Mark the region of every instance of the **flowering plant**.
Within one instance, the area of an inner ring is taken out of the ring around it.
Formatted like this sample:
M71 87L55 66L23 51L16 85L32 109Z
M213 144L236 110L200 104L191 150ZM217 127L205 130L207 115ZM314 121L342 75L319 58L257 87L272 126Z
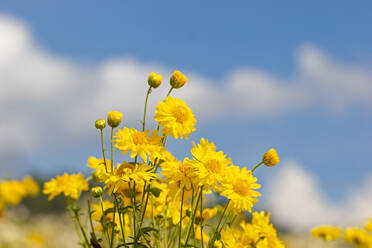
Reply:
M87 214L77 205L81 191L89 191L89 184L82 174L62 175L52 179L44 184L43 193L49 195L49 200L60 194L64 193L78 233L81 237L81 247L117 247L209 247L236 247L279 248L285 246L277 237L276 230L269 220L270 215L263 212L253 212L250 222L245 221L242 214L246 212L252 213L252 208L258 201L260 185L253 173L260 165L273 166L280 161L275 149L270 149L253 169L241 168L234 164L223 151L218 150L214 143L203 138L197 143L192 143L191 156L179 161L166 149L167 138L181 139L186 138L195 130L196 119L191 109L180 99L170 96L173 90L182 88L189 79L182 73L176 70L170 78L170 89L165 99L157 104L154 118L158 125L151 131L146 128L147 101L152 90L159 87L162 81L162 76L152 72L148 79L149 88L146 95L141 129L124 127L115 131L122 122L123 114L116 111L109 112L106 120L100 119L95 122L95 127L100 131L102 158L89 157L87 166L94 170L89 180L93 186L90 190L91 195L87 202ZM224 206L214 206L206 209L207 197L211 194L218 194L226 200ZM111 128L110 147L110 159L105 152L103 130L107 125ZM120 151L122 155L129 155L131 161L114 161L114 151ZM82 216L87 219L88 225L83 225Z

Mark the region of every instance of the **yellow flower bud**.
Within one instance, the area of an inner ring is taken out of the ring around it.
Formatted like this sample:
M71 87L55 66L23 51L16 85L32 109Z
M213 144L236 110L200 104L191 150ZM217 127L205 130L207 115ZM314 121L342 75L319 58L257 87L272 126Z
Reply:
M183 74L179 71L175 70L172 75L170 79L170 83L173 88L181 88L188 80L188 78Z
M92 197L98 198L102 196L103 192L103 189L101 187L97 186L98 187L94 187L91 189L91 193Z
M268 150L263 156L262 162L267 166L273 166L280 162L279 156L274 148L272 148Z
M154 87L152 88L156 88L160 86L162 81L162 75L154 73L155 72L151 72L148 78L148 82L149 86Z
M103 119L99 119L95 121L95 126L96 128L101 130L105 128L106 126L106 121Z
M107 121L109 126L113 128L115 128L119 126L121 122L123 115L123 114L117 111L112 111L108 113Z

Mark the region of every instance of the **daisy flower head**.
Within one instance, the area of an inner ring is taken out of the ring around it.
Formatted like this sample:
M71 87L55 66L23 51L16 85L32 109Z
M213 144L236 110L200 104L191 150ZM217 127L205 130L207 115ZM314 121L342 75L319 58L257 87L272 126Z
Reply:
M195 126L196 120L193 114L191 109L187 106L185 102L179 99L168 96L164 101L158 103L156 107L155 116L154 118L159 124L162 128L161 133L166 136L170 135L177 139L180 138L182 139L185 136L188 140L189 134L196 130L194 126Z
M186 160L186 158L184 162L176 160L174 161L170 161L164 164L162 168L162 173L165 177L164 182L169 183L170 186L177 185L177 188L181 188L181 190L184 186L186 190L191 190L194 183L194 181L192 175L192 167L190 167L189 163L185 162Z
M132 180L136 182L148 182L155 177L155 173L153 172L154 168L149 165L144 164L146 163L140 164L129 163L125 161L118 167L117 174L121 179L122 180L128 182Z
M66 197L69 197L73 199L78 199L81 192L89 190L89 186L87 182L82 174L73 174L69 175L66 173L61 176L57 176L56 178L53 178L49 181L44 183L44 187L43 192L45 194L49 194L48 200L52 200L55 197L63 193Z
M149 130L141 131L131 128L124 127L123 129L118 130L115 136L114 135L115 141L115 147L122 151L122 155L124 155L131 150L130 157L133 158L139 155L142 159L146 163L149 156L151 162L157 157L159 157L163 146L161 142L161 137L157 135L157 130L153 131L149 137Z
M230 158L226 158L226 155L221 151L216 151L216 148L213 142L210 142L206 139L202 138L197 146L194 142L191 152L193 156L193 160L187 160L193 166L197 180L200 186L204 185L206 190L207 189L211 188L215 189L224 176L226 172L227 167L232 163Z
M261 194L254 190L262 187L256 183L257 178L252 175L251 171L248 171L245 167L241 169L237 166L231 165L226 172L225 176L219 188L221 191L221 195L227 197L230 201L229 208L236 212L240 212L245 210L251 212L251 208L256 204L258 200L256 197L260 196Z
M311 230L311 235L316 238L323 239L327 241L332 241L337 239L341 237L342 231L342 229L338 227L328 226L318 226L320 227L316 227Z

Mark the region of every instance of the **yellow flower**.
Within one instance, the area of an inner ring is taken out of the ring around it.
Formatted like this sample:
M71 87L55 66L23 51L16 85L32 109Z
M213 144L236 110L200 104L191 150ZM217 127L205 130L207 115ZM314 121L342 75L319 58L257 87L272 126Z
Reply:
M4 203L4 205L16 205L20 203L24 197L26 197L28 192L23 183L18 181L4 181L0 182L0 198Z
M123 114L120 112L116 111L112 111L108 113L107 121L109 126L113 128L115 128L120 125L120 124L122 120Z
M35 180L31 177L30 176L26 176L23 178L23 182L22 182L26 190L28 195L35 196L38 194L39 190L39 186Z
M264 211L260 211L262 212L255 212L252 214L252 218L251 225L253 226L254 230L257 234L260 241L257 241L257 247L278 247L276 248L282 247L284 248L284 244L278 239L276 230L272 224L270 222L270 213L269 213L265 215ZM243 228L243 232L246 233L247 231L247 224L241 223L241 227Z
M162 128L161 133L166 136L171 135L176 139L181 138L181 139L185 136L188 140L189 134L196 130L194 126L195 126L196 121L193 114L191 109L187 106L185 102L179 99L168 96L164 101L159 103L156 107L155 116L155 121L159 122L159 124Z
M87 162L87 166L94 169L94 175L98 182L103 182L111 175L116 173L116 167L113 167L113 172L111 172L111 160L106 160L107 171L106 173L105 162L103 158L101 158L99 159L92 156L90 157L89 157Z
M192 172L193 168L191 167L189 163L183 163L180 161L175 160L173 161L167 161L169 162L163 164L161 173L165 176L164 182L168 183L171 190L171 193L175 193L180 189L184 188L184 186L186 190L191 190L193 187L195 179L192 177L193 173Z
M267 166L273 166L280 162L279 156L274 148L272 148L268 150L263 156L262 162Z
M217 215L218 209L216 208L205 208L207 209L203 209L202 218L204 220L208 220L212 218ZM200 219L200 211L198 211L197 214L196 218L199 219Z
M173 88L181 88L188 80L188 78L183 74L180 71L176 70L175 70L172 75L170 79L170 83Z
M162 81L162 75L154 73L155 72L151 72L148 78L148 82L149 86L153 87L151 88L156 88L160 86Z
M63 193L66 197L69 197L73 199L78 199L79 197L80 192L89 190L89 186L87 182L82 174L73 174L69 175L66 173L61 176L57 176L56 178L53 178L49 181L44 183L44 187L43 192L45 194L49 194L48 200L52 200L55 197Z
M226 155L221 151L216 151L216 148L213 142L201 138L200 142L197 146L194 142L191 151L192 156L193 154L193 161L186 158L186 162L191 164L190 165L194 168L194 172L196 176L200 186L204 185L206 190L212 187L214 190L218 184L222 179L225 176L227 167L231 164L231 159L226 157Z
M345 231L344 236L344 240L349 243L353 243L359 247L372 247L371 245L372 241L372 235L368 233L361 229L355 228L347 228Z
M202 232L201 232L201 228L200 225L195 225L195 236L196 240L202 241L201 240L201 233L204 233L203 234L203 243L208 243L209 241L209 237L205 232L204 230L206 229L204 227Z
M45 243L45 241L42 235L38 233L30 233L28 236L28 243L30 247L43 247Z
M341 238L340 237L342 233L342 229L337 227L329 226L320 226L312 229L311 232L312 236L329 241L335 240L339 238Z
M370 232L372 232L372 218L370 218L369 224L368 222L365 226L365 229Z
M119 167L117 171L118 176L123 180L123 181L128 182L132 180L136 182L148 182L155 177L155 176L154 172L153 174L154 168L144 163L142 164L134 164L126 162L123 162Z
M154 161L155 158L160 156L160 153L163 148L161 141L161 137L157 135L157 130L155 130L151 133L150 137L148 136L150 131L145 129L144 133L133 128L124 127L124 128L118 131L115 136L115 147L121 150L123 156L129 151L131 151L130 157L133 158L139 155L143 160L146 164L149 155L150 161Z
M229 207L234 211L238 212L246 210L250 212L252 207L257 203L258 199L254 198L261 195L260 193L253 190L260 188L261 186L255 182L258 180L252 175L251 171L247 171L245 167L241 169L237 166L232 165L227 169L225 177L221 183L220 189L223 196L227 197L230 201Z

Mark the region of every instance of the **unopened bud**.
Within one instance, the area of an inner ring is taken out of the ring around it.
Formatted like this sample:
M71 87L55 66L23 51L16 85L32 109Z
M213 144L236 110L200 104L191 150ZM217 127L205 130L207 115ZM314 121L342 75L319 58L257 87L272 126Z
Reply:
M108 113L107 121L109 126L113 128L115 128L119 126L122 120L123 114L117 111L112 111Z
M273 166L280 162L279 156L274 148L272 148L268 150L263 156L262 162L267 166Z
M179 71L175 70L172 75L170 79L170 85L174 88L181 88L188 80L188 79L184 74Z
M106 126L106 121L103 119L99 119L95 121L95 126L96 128L101 130L105 128Z
M151 88L156 88L160 86L162 81L162 75L154 73L155 72L151 72L148 78L148 82L149 86L153 87Z
M91 193L92 197L97 198L101 197L103 193L103 189L101 187L97 186L98 187L94 187L91 189Z

